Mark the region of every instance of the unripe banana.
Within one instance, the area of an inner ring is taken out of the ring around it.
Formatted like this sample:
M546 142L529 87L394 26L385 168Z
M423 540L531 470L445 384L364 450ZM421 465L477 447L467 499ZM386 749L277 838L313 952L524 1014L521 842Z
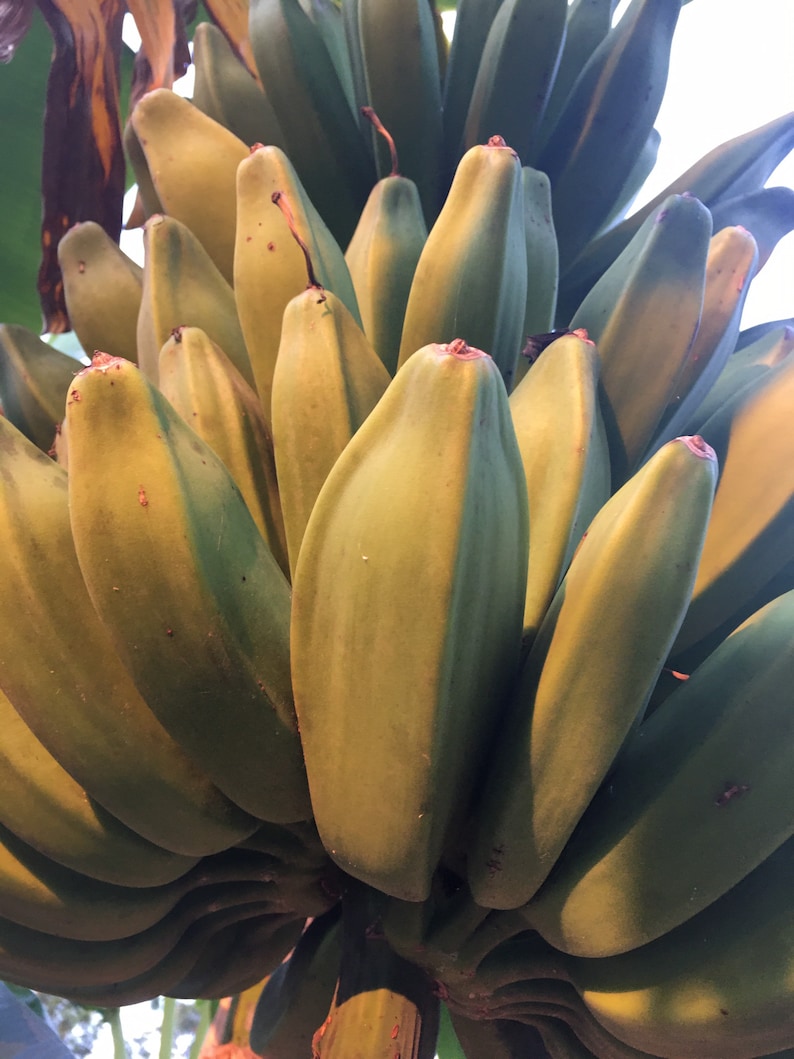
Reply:
M64 293L71 323L83 349L90 357L97 349L137 362L137 321L141 303L143 276L142 269L125 254L97 222L89 221L73 226L58 242L58 259L64 283Z
M793 727L790 694L794 672L794 592L789 592L764 607L727 638L701 666L643 723L625 749L609 781L594 799L553 875L525 910L526 920L556 947L576 955L591 957L616 955L643 946L690 919L737 884L794 833L794 806L790 781Z
M174 328L195 325L205 331L224 351L249 384L253 385L253 375L237 313L234 293L198 240L184 224L171 217L156 215L145 224L144 237L145 255L143 292L137 331L138 365L155 385L158 377L160 351Z
M235 177L237 166L248 153L247 145L221 124L209 117L187 99L168 89L157 89L143 96L133 109L130 120L143 150L162 210L185 225L199 241L227 282L232 283L236 208Z
M497 136L487 144L471 148L462 158L443 208L429 234L415 271L406 309L398 364L403 365L415 351L429 343L449 343L462 333L468 343L491 354L510 390L520 348L526 301L527 268L521 166L517 154Z
M180 415L210 446L221 459L237 485L260 532L282 570L288 572L286 540L273 451L273 441L257 395L221 349L199 328L176 328L161 351L159 362L159 389Z
M468 879L476 901L486 907L515 908L529 900L548 875L647 702L685 612L710 511L717 470L713 452L699 437L678 439L666 446L600 510L588 529L557 592L523 668L506 720L500 730L482 797L477 808L474 842L468 857Z
M453 820L467 804L488 739L518 662L526 566L527 528L525 483L503 384L492 358L460 342L425 347L411 357L336 463L319 496L306 530L293 587L293 683L317 827L331 856L351 874L395 896L414 901L424 900Z
M63 414L63 406L69 386L80 367L79 362L41 340L38 335L19 325L0 324L0 409L4 417L44 452L48 452L53 445Z
M275 822L308 819L309 805L289 677L289 586L256 527L237 488L220 460L133 365L117 358L97 358L74 381L67 407L70 452L69 499L72 529L78 558L90 596L119 653L156 716L227 795L253 815Z

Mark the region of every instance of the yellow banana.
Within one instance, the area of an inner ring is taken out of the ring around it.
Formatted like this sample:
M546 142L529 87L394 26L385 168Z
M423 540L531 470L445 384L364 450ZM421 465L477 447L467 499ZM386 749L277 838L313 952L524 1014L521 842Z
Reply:
M699 437L677 439L660 450L599 512L587 530L535 639L495 744L487 779L475 811L476 827L468 858L468 879L476 902L490 908L515 908L530 900L548 875L647 702L685 612L710 511L717 471L713 452Z
M286 540L273 451L273 441L257 395L221 349L200 328L182 327L176 329L163 347L159 361L159 389L180 415L210 446L223 462L237 485L260 532L282 570L288 572Z
M493 359L459 340L449 345L429 345L411 357L337 461L322 489L307 526L293 585L292 649L295 696L317 827L328 852L345 870L396 897L424 901L447 835L469 798L478 773L481 749L494 728L502 699L518 665L527 553L526 489L505 391Z

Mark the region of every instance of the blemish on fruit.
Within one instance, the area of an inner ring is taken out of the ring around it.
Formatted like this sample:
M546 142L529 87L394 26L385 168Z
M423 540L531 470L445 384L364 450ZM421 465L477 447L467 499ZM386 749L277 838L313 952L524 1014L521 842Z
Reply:
M139 487L137 497L138 495L138 503L143 507L147 507L149 502L145 491L143 487Z
M740 784L730 783L726 781L723 792L716 798L715 803L718 807L722 807L728 804L729 801L750 791L750 786L746 784Z

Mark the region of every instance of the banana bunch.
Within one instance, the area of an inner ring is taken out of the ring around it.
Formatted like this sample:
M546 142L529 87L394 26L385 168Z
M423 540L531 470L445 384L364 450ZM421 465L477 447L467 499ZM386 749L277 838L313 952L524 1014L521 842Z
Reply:
M0 328L0 596L10 617L0 630L0 977L95 1005L125 1004L159 994L220 997L268 977L254 1020L251 1044L272 1059L412 1057L615 1059L754 1059L794 1048L794 924L791 911L794 636L794 340L789 320L743 335L739 318L749 285L789 222L761 186L794 139L791 115L712 152L647 208L623 217L659 146L654 127L680 0L635 0L614 27L610 0L460 0L456 33L447 47L429 0L250 0L254 80L214 26L197 33L195 101L158 89L136 104L125 138L147 216L142 270L89 222L72 228L59 245L68 308L87 357L81 364L12 324Z

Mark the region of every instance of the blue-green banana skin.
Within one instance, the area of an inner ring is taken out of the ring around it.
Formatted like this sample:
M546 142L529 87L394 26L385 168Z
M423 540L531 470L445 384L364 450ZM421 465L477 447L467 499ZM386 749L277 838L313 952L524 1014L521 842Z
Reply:
M321 491L308 522L293 582L292 658L293 683L315 819L326 849L344 870L391 895L413 901L424 900L448 834L468 802L507 687L517 668L521 637L527 541L526 487L503 382L491 357L462 343L425 346L410 358L337 461Z

